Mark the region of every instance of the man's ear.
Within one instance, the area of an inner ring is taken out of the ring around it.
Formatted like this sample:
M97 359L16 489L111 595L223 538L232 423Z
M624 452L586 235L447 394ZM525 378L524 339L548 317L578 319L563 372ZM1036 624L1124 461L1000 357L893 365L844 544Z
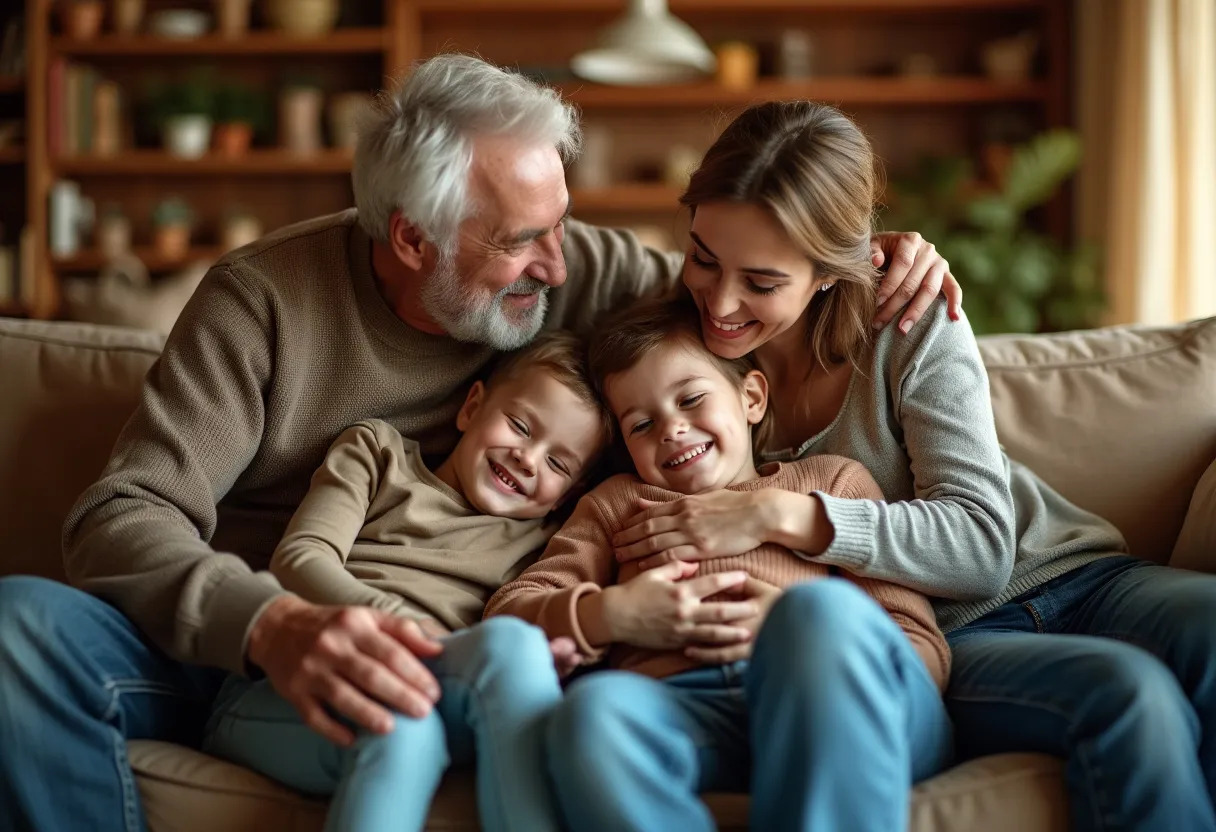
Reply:
M427 248L430 244L420 229L398 211L393 211L389 223L389 246L400 261L407 267L415 271L423 270L427 257Z
M750 370L743 380L743 387L742 391L748 423L752 425L759 424L766 412L769 388L766 376L758 370Z
M464 402L456 416L456 425L459 431L465 432L470 424L485 401L486 391L484 383L479 380L474 382L469 391Z

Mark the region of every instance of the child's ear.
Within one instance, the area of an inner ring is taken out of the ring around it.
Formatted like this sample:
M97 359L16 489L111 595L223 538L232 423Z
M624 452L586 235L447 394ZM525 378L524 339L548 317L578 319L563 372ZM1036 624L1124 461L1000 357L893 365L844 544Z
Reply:
M467 430L469 425L485 401L486 391L484 383L479 380L474 382L469 391L463 404L457 414L456 419L457 429L463 433Z
M769 388L766 376L758 370L750 370L743 380L743 387L742 391L748 423L752 425L759 424L766 412Z

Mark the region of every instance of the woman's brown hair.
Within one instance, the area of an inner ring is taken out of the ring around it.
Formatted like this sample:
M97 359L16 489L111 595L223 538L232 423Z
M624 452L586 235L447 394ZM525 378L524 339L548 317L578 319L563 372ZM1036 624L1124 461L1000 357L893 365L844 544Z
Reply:
M826 369L830 363L848 361L857 367L870 342L876 303L877 270L872 266L870 248L875 200L881 175L868 140L854 122L833 107L806 101L781 101L754 105L733 121L709 149L679 202L694 212L699 204L717 201L752 203L769 211L793 241L811 261L816 277L834 280L831 290L815 293L806 310L807 340L815 361Z

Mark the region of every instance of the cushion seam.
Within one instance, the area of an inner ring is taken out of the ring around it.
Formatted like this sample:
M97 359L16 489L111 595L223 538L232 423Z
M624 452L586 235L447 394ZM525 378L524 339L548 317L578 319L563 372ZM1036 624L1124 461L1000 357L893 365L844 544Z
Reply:
M133 352L155 356L160 356L162 349L138 345L106 344L101 344L89 342L81 343L29 333L16 334L7 332L0 332L0 339L10 338L14 340L23 340L55 346L69 347L101 352L109 352L116 351Z

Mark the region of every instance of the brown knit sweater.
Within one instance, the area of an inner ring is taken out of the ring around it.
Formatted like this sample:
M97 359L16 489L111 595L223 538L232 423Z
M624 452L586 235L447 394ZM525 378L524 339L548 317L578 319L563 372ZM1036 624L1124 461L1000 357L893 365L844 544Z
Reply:
M85 491L69 514L64 529L65 567L72 583L118 606L160 647L177 659L242 672L248 629L266 604L284 591L265 567L330 444L349 424L377 417L418 442L431 465L452 449L457 436L453 420L469 385L495 355L490 349L416 331L398 318L380 295L370 265L370 245L352 210L284 228L221 259L210 271L183 312L144 385L140 403L118 439L110 461L98 482ZM584 330L626 296L675 280L681 258L654 255L629 234L569 222L563 245L568 271L567 284L551 291L547 326Z
M640 572L636 561L617 565L610 539L636 511L639 498L666 503L683 495L646 484L633 476L621 475L604 482L581 500L569 520L551 540L540 560L494 594L487 605L485 616L510 614L541 626L550 637L571 636L587 660L603 658L604 648L589 643L579 624L577 610L580 597L629 580ZM772 487L803 493L822 492L845 499L882 500L882 493L866 469L854 460L820 454L791 463L766 465L757 479L730 486L730 490L751 491ZM944 689L950 666L950 651L926 597L903 586L840 572L874 598L905 632L940 688ZM780 588L830 575L833 568L814 563L777 544L765 544L742 555L701 561L698 575L740 570ZM698 666L678 651L659 651L617 644L610 647L609 664L656 677L668 676Z

